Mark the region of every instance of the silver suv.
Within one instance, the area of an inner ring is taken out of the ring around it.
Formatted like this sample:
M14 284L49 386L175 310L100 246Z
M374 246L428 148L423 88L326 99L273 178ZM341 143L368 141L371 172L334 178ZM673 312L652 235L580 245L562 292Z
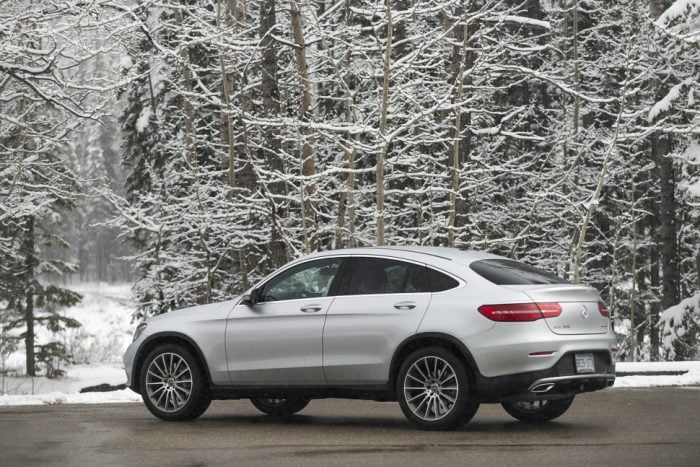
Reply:
M576 394L605 388L614 384L614 335L607 310L595 288L570 284L559 277L507 258L484 253L436 247L381 247L331 251L314 254L289 263L234 300L165 313L140 324L124 357L129 387L141 394L148 410L163 420L190 420L203 414L213 399L250 399L260 411L273 415L290 415L303 409L311 399L331 397L397 401L408 420L422 429L443 430L460 427L473 417L480 403L501 403L509 414L525 422L549 421L563 414L570 406Z

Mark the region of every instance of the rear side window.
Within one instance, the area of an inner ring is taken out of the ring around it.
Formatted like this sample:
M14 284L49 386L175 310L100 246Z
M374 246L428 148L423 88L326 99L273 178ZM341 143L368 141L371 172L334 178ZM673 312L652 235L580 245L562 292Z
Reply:
M569 283L567 280L545 271L533 267L517 261L504 259L486 259L472 262L469 267L478 274L484 278L498 285L517 285L552 284Z
M448 290L457 287L459 284L459 282L451 277L439 272L429 268L424 268L427 272L429 278L429 282L431 290L431 292L438 292Z
M350 267L342 282L339 292L340 295L355 295L434 292L441 291L456 287L459 283L450 277L431 269L416 264L395 260L379 258L354 258L349 261Z

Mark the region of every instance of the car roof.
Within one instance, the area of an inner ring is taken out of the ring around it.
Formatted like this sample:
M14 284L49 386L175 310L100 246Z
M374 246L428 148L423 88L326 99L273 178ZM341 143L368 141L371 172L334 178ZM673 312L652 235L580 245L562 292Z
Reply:
M331 250L315 253L309 256L319 257L324 256L330 256L339 254L356 255L384 255L400 257L417 260L429 260L429 257L439 258L443 260L453 261L465 265L477 260L486 259L503 259L503 257L484 252L472 250L462 250L454 248L429 246L416 246L409 245L405 246L387 246L365 247Z

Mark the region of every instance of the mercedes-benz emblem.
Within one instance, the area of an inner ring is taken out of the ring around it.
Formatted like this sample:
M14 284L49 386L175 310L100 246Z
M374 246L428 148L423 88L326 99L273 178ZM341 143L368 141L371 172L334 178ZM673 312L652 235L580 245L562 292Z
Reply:
M585 306L582 306L581 308L581 312L580 312L583 319L587 319L588 317L588 312Z

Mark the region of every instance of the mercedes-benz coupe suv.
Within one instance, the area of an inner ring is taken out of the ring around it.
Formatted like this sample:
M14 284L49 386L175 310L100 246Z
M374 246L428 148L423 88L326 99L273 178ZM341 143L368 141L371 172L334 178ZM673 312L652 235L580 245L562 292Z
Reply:
M141 394L148 410L163 420L190 420L203 414L212 400L250 398L255 407L270 415L290 415L303 409L311 399L334 397L398 402L409 421L422 429L445 430L460 427L473 417L480 403L501 403L509 414L525 422L547 421L562 415L570 406L576 394L606 388L615 382L613 350L616 344L607 309L595 288L572 284L552 274L506 258L486 253L435 247L380 247L339 250L312 254L285 265L239 297L226 302L192 307L156 316L139 325L124 358L129 387Z

